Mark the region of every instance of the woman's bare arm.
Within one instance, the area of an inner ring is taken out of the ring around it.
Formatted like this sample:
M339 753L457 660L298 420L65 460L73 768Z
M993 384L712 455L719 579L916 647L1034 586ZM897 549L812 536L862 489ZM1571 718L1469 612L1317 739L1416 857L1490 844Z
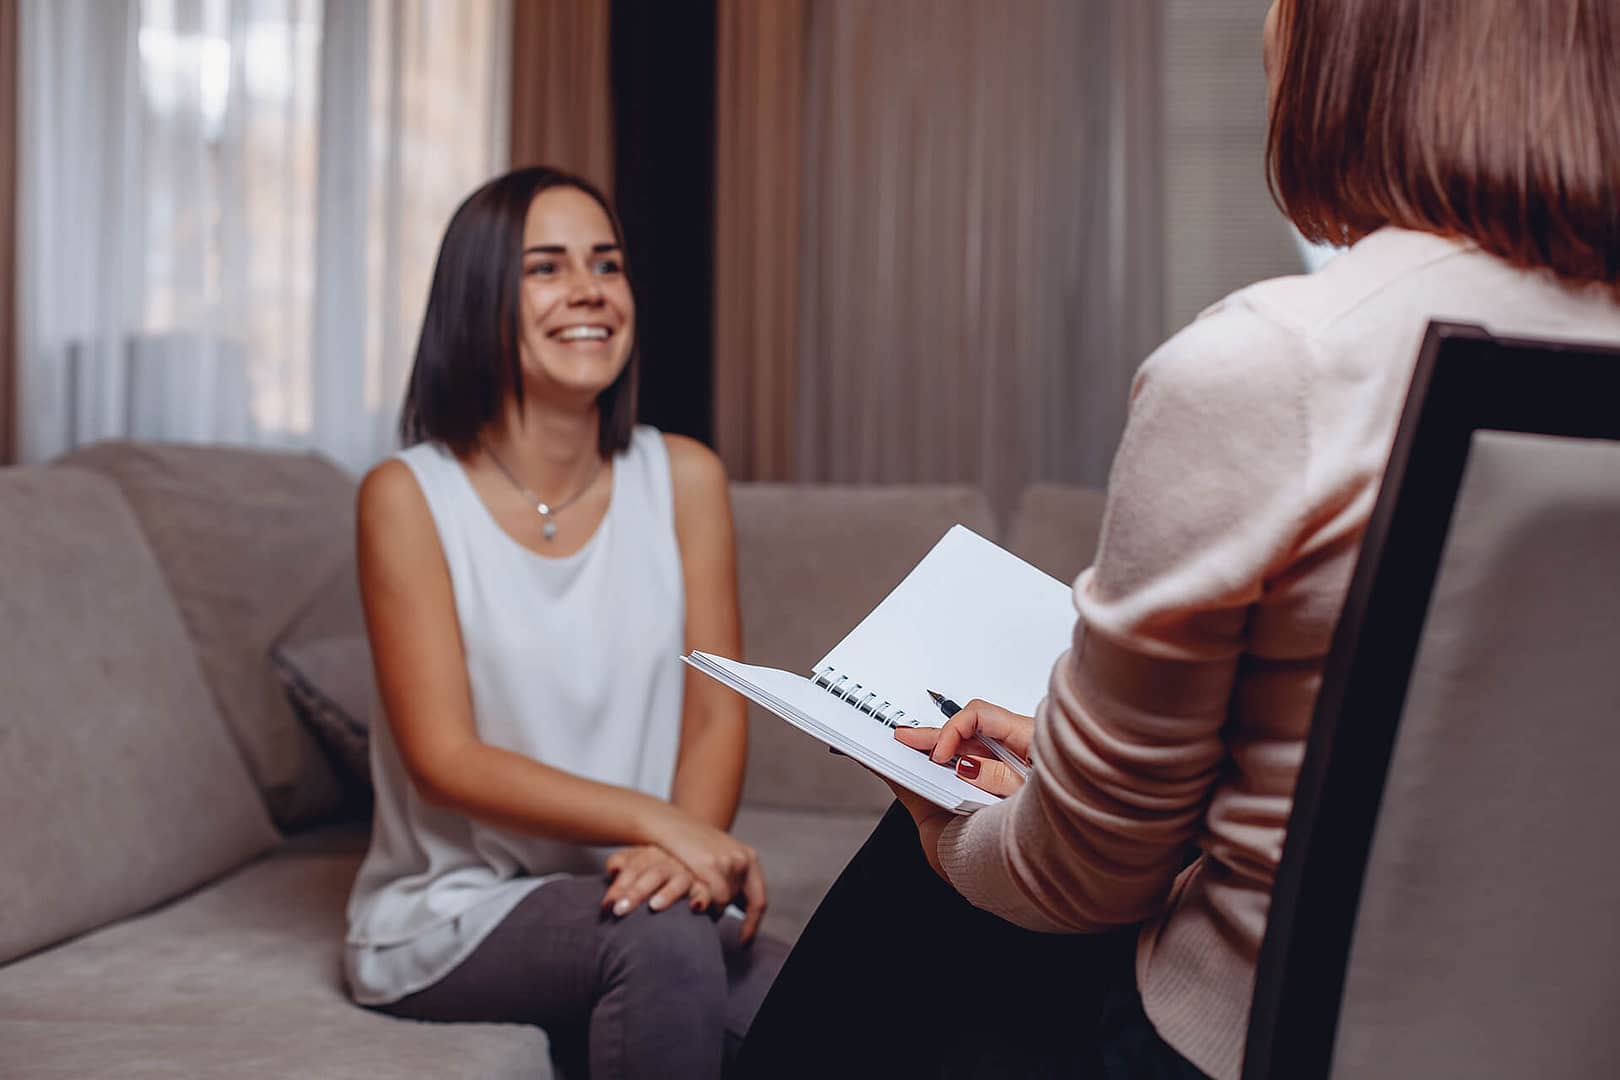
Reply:
M670 455L676 519L686 597L685 647L740 658L741 636L734 532L727 479L719 458L704 445L682 436L665 436ZM743 698L690 668L686 675L680 746L672 798L675 805L717 828L728 829L734 819L741 793L747 750L747 714Z

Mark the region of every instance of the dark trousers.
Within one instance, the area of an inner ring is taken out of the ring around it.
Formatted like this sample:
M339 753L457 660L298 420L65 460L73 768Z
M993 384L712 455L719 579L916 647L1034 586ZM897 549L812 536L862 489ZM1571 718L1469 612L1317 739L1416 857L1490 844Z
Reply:
M1117 1080L1201 1080L1203 1075L1160 1039L1143 1012L1134 977L1135 926L1100 935L1048 935L1027 931L971 906L928 867L910 815L896 802L829 891L787 960L756 1016L736 1064L735 1076L751 1079L799 1077L1013 1078L1054 1077Z
M788 948L763 934L746 947L735 944L739 920L692 913L683 902L655 914L644 905L621 919L600 910L604 881L581 877L547 883L530 893L466 959L437 983L378 1010L405 1018L434 1021L534 1024L546 1029L556 1070L566 1078L708 1080L721 1076L723 1060L732 1056Z

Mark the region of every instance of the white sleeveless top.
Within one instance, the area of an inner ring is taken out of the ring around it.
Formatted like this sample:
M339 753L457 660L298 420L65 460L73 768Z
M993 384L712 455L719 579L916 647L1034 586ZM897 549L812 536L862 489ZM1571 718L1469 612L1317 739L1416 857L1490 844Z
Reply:
M659 431L638 426L628 449L614 458L610 505L596 532L576 554L544 558L510 538L490 515L455 456L437 444L422 443L396 455L410 467L428 503L451 577L478 738L583 777L670 798L682 712L685 601L667 450ZM464 959L525 895L548 880L574 873L600 873L608 851L499 828L426 803L409 780L387 722L372 722L369 758L376 797L372 838L350 897L345 968L354 999L363 1004L389 1003L434 983Z

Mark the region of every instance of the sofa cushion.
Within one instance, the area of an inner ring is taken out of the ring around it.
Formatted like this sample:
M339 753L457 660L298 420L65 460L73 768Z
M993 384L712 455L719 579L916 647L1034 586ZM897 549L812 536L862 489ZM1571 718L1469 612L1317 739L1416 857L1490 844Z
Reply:
M978 489L943 485L863 487L762 484L733 485L745 660L804 674L890 592L953 524L960 523L994 540L991 511ZM750 751L744 799L752 805L881 811L893 798L885 784L848 759L828 754L824 745L760 708L751 706Z
M346 899L358 864L357 856L276 854L171 905L0 970L0 1075L80 1077L297 1076L301 1077L548 1076L547 1037L537 1028L502 1025L419 1025L353 1006L342 989L340 956Z
M31 1080L194 1080L205 1077L323 1080L542 1080L551 1075L546 1036L538 1029L499 1025L412 1023L364 1013L358 1021L342 1024L315 1023L291 1028L274 1014L256 1017L229 1026L148 1023L136 1026L90 1019L68 1022L0 1020L0 1076Z
M205 678L278 824L293 829L331 815L342 802L341 782L314 737L298 722L269 663L269 650L295 615L350 554L354 481L321 456L218 447L109 442L78 450L59 460L102 472L115 480L134 510L159 561L197 651Z
M7 628L0 668L6 703L0 717L0 963L155 904L219 875L273 845L277 839L250 777L213 703L164 578L128 506L108 479L74 468L22 467L0 471L0 624Z
M1036 484L1025 489L1016 507L1004 547L1063 582L1073 582L1080 572L1091 565L1097 549L1106 498L1103 491L1062 484Z
M283 630L278 640L283 643L365 635L366 629L359 587L357 562L351 545L337 565Z

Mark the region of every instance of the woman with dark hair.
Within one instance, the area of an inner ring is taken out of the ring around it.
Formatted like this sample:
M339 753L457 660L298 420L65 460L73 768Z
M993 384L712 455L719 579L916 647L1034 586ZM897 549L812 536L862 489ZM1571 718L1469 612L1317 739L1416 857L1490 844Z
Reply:
M807 926L757 1019L738 1063L740 1075L1180 1077L1239 1076L1256 964L1303 748L1330 643L1427 323L1449 317L1527 336L1620 342L1620 8L1610 0L1277 0L1266 21L1265 54L1271 82L1269 168L1280 205L1306 236L1351 247L1316 275L1263 282L1224 299L1154 353L1140 369L1112 475L1097 561L1076 582L1074 647L1056 660L1047 696L1032 719L974 701L939 729L896 732L899 739L943 762L960 751L959 775L1008 799L963 819L904 792ZM999 738L1034 763L1027 783L984 750L977 734Z
M755 936L767 899L756 852L727 834L739 800L747 740L742 701L710 681L684 675L678 656L694 648L735 655L741 645L727 480L716 456L697 442L635 425L635 311L619 224L603 196L581 178L531 167L495 179L471 195L452 217L442 244L401 421L406 449L367 475L358 494L358 568L384 723L373 726L371 761L376 801L372 842L350 898L345 974L357 1002L412 1019L530 1023L546 1028L558 1061L596 1076L715 1076L741 1036L785 950Z

